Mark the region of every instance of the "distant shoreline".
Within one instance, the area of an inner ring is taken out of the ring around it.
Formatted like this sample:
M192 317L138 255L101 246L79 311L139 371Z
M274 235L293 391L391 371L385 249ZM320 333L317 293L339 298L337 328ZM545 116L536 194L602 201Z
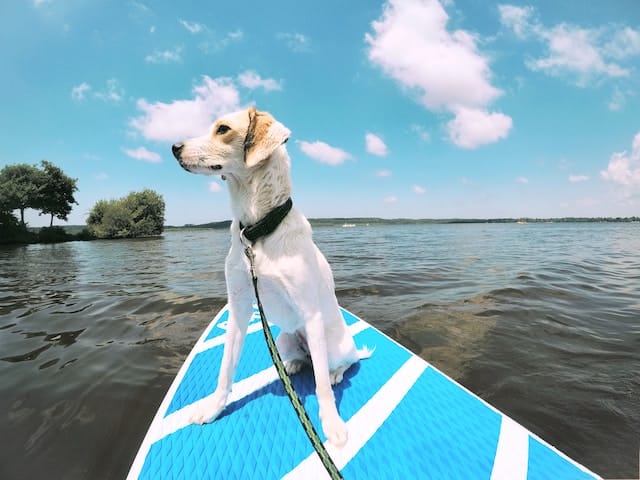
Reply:
M475 218L415 219L403 218L389 219L370 217L309 218L309 221L313 227L339 227L348 228L390 225L437 225L460 224L519 224L524 225L538 223L640 223L640 217L634 216L632 217L579 217L535 218L528 217L516 218L491 218L485 219ZM24 237L9 239L0 239L0 245L43 243L60 243L70 241L83 241L96 239L86 235L86 225L65 225L50 227L29 227ZM232 220L201 224L186 224L181 226L165 225L163 231L174 231L212 229L229 229ZM40 238L40 230L48 231L44 237Z
M405 218L387 219L372 217L366 217L310 218L309 221L313 227L349 227L383 225L394 225L465 224L508 223L522 224L537 223L640 223L640 217L570 217L548 218L532 218L528 217L516 218L490 218L486 219L472 218L468 219L462 218L434 219L411 219ZM165 225L165 230L204 229L228 229L231 223L230 219L218 222L211 222L203 224L187 224L180 226Z
M355 227L385 225L427 225L450 224L520 224L543 223L640 223L640 216L632 217L570 217L548 218L532 218L528 217L516 218L489 218L485 219L477 218L417 219L402 218L388 219L373 217L352 217L320 218L310 218L309 221L313 227ZM232 220L223 221L200 224L186 224L181 226L169 225L164 225L164 231L199 229L229 229ZM87 225L65 225L61 227L70 235L81 233ZM37 233L41 227L29 227L29 231Z

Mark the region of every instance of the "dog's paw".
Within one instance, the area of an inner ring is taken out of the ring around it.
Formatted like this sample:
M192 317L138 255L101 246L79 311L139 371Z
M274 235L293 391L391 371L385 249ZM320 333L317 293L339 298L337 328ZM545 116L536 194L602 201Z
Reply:
M331 385L336 385L340 383L343 379L343 378L345 371L349 368L343 366L331 371L330 374L330 379Z
M224 408L228 396L217 391L202 401L195 411L190 415L190 422L193 424L200 424L200 425L214 421L220 414Z
M342 448L346 443L348 439L348 430L346 424L339 416L336 416L330 420L322 421L322 425L323 431L330 443L339 448Z
M288 375L293 375L301 371L303 367L304 367L306 362L303 360L297 359L293 359L295 360L289 360L284 362L285 369Z

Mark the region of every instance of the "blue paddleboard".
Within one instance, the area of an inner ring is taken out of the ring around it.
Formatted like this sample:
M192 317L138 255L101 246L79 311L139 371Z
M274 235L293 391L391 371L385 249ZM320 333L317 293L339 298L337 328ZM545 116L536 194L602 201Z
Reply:
M373 356L351 367L334 390L339 412L348 425L349 440L341 450L334 447L322 435L312 370L308 368L293 376L292 382L322 440L345 479L430 479L579 480L601 478L563 454L364 321L343 309L342 313L358 347L376 348ZM214 422L204 425L189 425L190 414L198 403L215 391L229 312L226 306L221 310L202 335L177 375L152 422L129 472L128 479L324 479L328 476L301 426L272 364L256 309L250 324L231 395L224 411ZM277 336L279 329L272 325L273 336Z

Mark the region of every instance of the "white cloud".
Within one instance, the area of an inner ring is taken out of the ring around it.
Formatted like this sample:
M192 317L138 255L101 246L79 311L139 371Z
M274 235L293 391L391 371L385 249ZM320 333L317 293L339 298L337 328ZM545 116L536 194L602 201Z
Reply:
M33 3L35 7L39 7L46 4L51 3L51 0L33 0Z
M530 27L530 18L533 12L533 7L527 6L521 7L510 5L500 5L498 6L501 22L506 26L510 27L518 37L523 38L529 33Z
M610 111L617 111L621 110L624 106L626 102L626 97L623 91L616 87L613 92L612 96L607 105Z
M198 35L201 40L199 47L205 54L213 54L218 53L228 47L233 43L238 42L244 37L244 32L240 29L228 32L222 35L209 29L207 26L201 23L188 21L183 19L178 19L178 21L187 31L193 35Z
M478 51L477 44L478 36L463 30L448 31L448 15L437 0L389 0L385 5L382 17L372 23L373 33L365 34L365 40L369 47L368 58L410 93L417 96L417 100L430 111L448 111L457 115L462 109L484 111L484 116L476 115L476 120L492 122L489 128L449 128L458 136L450 138L455 144L471 148L506 137L511 126L511 119L503 114L492 114L486 111L487 107L504 92L491 84L492 73L489 66L489 59ZM465 133L473 130L477 136L467 140ZM479 132L489 132L489 137L478 138ZM494 132L497 127L503 127L503 132Z
M222 191L222 187L221 186L218 182L214 181L211 181L208 186L209 191L215 193L221 192Z
M391 195L384 198L384 202L389 204L393 204L398 202L398 198L395 196Z
M430 142L431 140L431 135L428 130L424 127L420 125L416 124L412 124L410 128L412 132L416 133L422 141L426 142Z
M626 27L621 30L617 29L608 43L604 47L606 54L617 59L625 59L632 56L640 55L640 30L635 30L629 27Z
M106 83L105 89L100 91L95 91L88 83L84 82L72 88L71 95L73 100L80 101L85 100L89 92L93 91L93 97L101 100L105 102L116 103L120 102L124 97L125 92L116 79L109 79Z
M454 119L447 123L447 129L449 136L455 144L462 148L471 149L475 148L484 144L492 143L506 137L512 125L512 118L501 113L493 113L485 111L481 109L465 108L461 108L456 111Z
M145 161L151 163L157 163L161 162L161 158L159 154L155 152L149 150L144 147L139 147L135 149L122 149L126 154L133 159Z
M177 47L172 50L155 51L145 57L145 61L149 63L162 63L181 62L182 60L181 53L183 48Z
M72 99L77 101L81 101L85 99L85 95L91 90L91 86L85 82L84 82L72 88L71 95Z
M529 183L529 181L526 177L520 176L515 179L516 183L527 184Z
M282 83L270 78L263 79L257 73L253 71L248 70L238 75L238 82L244 87L252 90L254 89L261 88L267 91L271 91L282 90Z
M392 176L392 172L389 170L379 170L376 172L376 176L382 178L388 177Z
M310 41L308 37L302 34L298 33L277 33L277 38L285 43L288 48L295 52L306 52L310 50Z
M199 44L199 48L206 54L213 54L218 53L228 47L232 44L240 41L244 36L244 32L240 29L226 33L222 38L207 29L206 32L206 38Z
M414 185L412 188L413 192L420 195L426 193L426 189L423 187L418 185Z
M133 11L133 15L138 17L147 16L151 15L153 13L149 7L143 3L136 1L132 1L130 5L132 6Z
M203 31L206 27L203 25L199 23L195 22L190 22L185 20L179 19L179 23L187 30L192 34L197 34Z
M352 157L349 153L339 148L330 145L321 141L310 142L304 141L298 141L301 150L310 157L323 163L334 166L341 164Z
M244 36L244 34L242 30L239 29L228 33L226 38L227 38L231 41L237 41L241 40Z
M584 182L589 180L590 178L589 176L580 174L570 174L568 178L569 182L573 183Z
M157 102L151 103L145 99L139 99L136 103L141 115L130 120L130 125L142 134L144 138L151 140L174 142L181 139L201 135L205 133L214 119L221 115L240 108L239 93L232 79L223 77L214 79L204 75L201 83L193 87L193 99L175 100L169 103Z
M629 75L629 71L614 63L608 63L604 60L601 49L598 45L598 31L586 29L564 24L560 24L552 29L541 31L540 35L547 43L548 52L547 56L536 60L527 61L527 66L533 70L540 70L552 76L559 76L572 75L578 85L583 86L589 83L594 76L603 76L618 77Z
M563 78L579 86L585 86L604 78L629 76L630 70L611 60L622 60L635 55L640 55L640 32L627 27L622 29L617 26L609 25L598 28L584 28L571 24L561 23L549 28L533 18L534 12L533 7L519 7L511 5L499 5L499 10L501 23L521 39L531 38L543 43L546 48L545 56L535 59L530 59L525 63L531 70L540 71L548 75Z
M94 96L99 99L106 102L117 103L121 101L124 97L124 89L121 87L116 79L108 79L106 85L106 89L103 91L99 91L95 92Z
M107 173L101 172L94 176L95 179L99 181L105 181L109 179L109 175Z
M491 85L488 59L478 53L474 36L463 30L447 31L448 16L438 1L408 0L390 0L385 6L382 19L372 23L374 34L366 34L365 39L369 46L368 58L404 87L414 90L420 95L420 101L429 109L448 109L455 105L483 106L503 93Z
M387 155L388 150L386 145L380 137L372 133L366 133L365 137L366 151L370 154L383 157Z
M607 170L601 171L601 175L603 179L610 181L631 189L640 189L640 131L633 137L631 153L627 153L626 151L613 153L609 160Z

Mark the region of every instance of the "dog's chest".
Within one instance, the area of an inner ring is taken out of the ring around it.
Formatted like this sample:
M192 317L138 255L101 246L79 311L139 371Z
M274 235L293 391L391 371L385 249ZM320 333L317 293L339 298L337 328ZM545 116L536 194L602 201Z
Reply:
M259 293L268 321L280 327L283 332L292 333L303 327L304 323L300 311L289 298L288 293L276 282L265 279L259 282Z

